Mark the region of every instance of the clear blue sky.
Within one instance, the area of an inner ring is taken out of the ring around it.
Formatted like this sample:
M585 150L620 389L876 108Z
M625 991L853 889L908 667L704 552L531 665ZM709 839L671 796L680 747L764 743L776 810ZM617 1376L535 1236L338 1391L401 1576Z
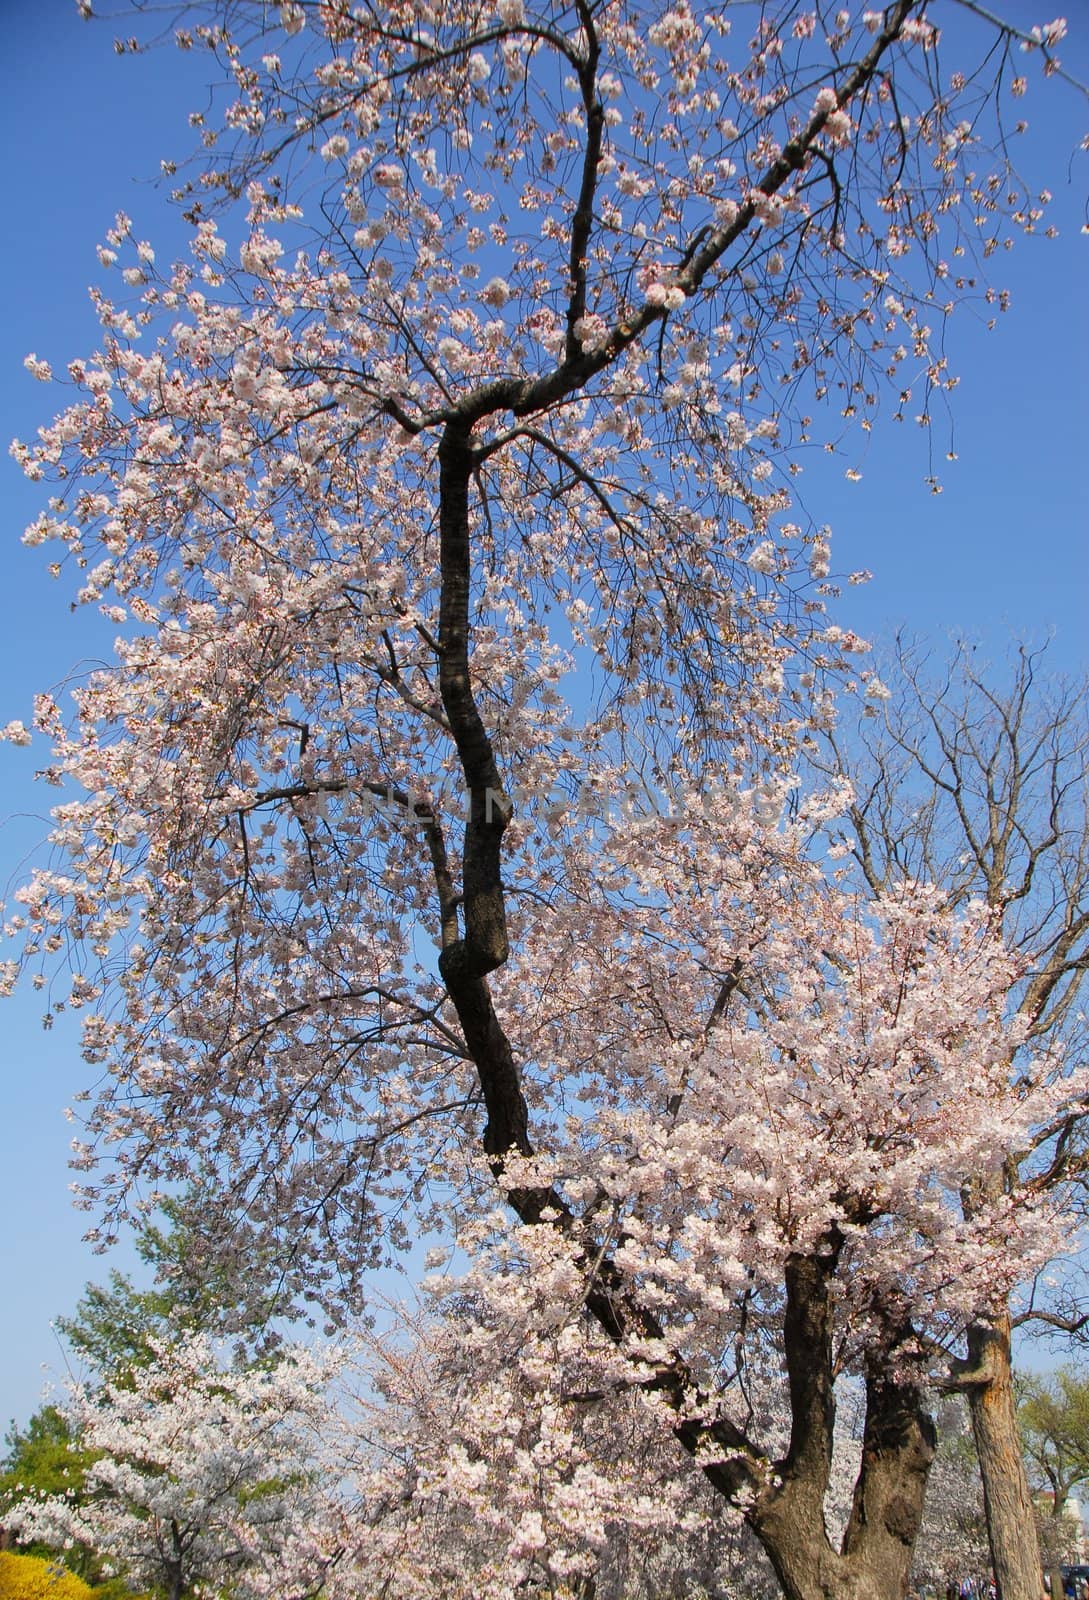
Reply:
M1089 158L1069 155L1089 123L1089 110L1071 94L1050 93L1035 75L1024 107L1032 125L1029 168L1054 191L1058 241L1026 240L995 269L1014 296L1014 308L992 335L967 316L954 320L951 357L964 379L955 397L957 463L943 466L944 494L928 493L925 441L914 427L884 429L863 459L815 463L804 484L809 510L834 527L836 569L870 568L876 580L864 590L848 590L840 620L877 640L899 623L936 638L957 627L980 633L1000 650L1007 628L1036 635L1055 629L1054 665L1081 674L1089 663L1089 379L1089 239L1079 234ZM0 0L4 50L0 73L0 144L4 153L8 245L0 255L4 313L0 321L0 435L28 437L45 417L51 394L23 372L22 360L31 349L60 367L96 344L86 287L99 275L93 247L122 207L163 257L182 239L153 178L160 158L189 149L185 115L197 99L200 61L168 51L138 60L114 55L109 27L82 25L72 0ZM86 1078L72 1030L40 1031L40 1002L24 993L0 1005L0 1285L0 1425L27 1418L39 1399L43 1363L60 1364L49 1319L71 1309L85 1282L131 1260L123 1251L103 1262L80 1243L84 1220L69 1204L65 1106ZM110 635L68 614L66 593L45 575L42 552L21 548L19 534L40 506L39 494L1 457L0 722L29 716L33 692L56 684L76 662L108 652ZM30 782L41 753L3 746L0 802L0 886L18 881L26 853L41 836L50 794ZM1089 82L1089 27L1082 4L1069 6L1082 16L1081 37L1066 41L1064 61ZM1005 6L1026 26L1049 19L1051 12L1019 0ZM845 482L847 465L861 466L861 483Z

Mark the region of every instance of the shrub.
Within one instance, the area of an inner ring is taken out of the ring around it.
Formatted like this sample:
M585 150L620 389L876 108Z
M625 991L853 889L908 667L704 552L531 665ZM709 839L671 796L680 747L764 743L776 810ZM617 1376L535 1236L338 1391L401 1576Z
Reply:
M0 1600L89 1600L94 1592L83 1580L65 1569L57 1562L34 1556L0 1550Z

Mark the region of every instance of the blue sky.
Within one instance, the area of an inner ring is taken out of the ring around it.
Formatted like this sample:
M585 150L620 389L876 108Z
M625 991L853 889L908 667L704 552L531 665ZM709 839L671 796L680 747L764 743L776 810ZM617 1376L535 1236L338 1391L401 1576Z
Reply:
M1052 189L1059 240L1026 239L996 268L996 279L1013 292L1013 309L990 334L968 312L954 319L950 355L963 380L954 398L956 464L942 463L943 494L928 493L926 441L912 425L880 431L864 457L816 461L803 482L808 509L833 526L836 569L870 568L875 582L846 594L840 620L878 642L898 624L937 640L959 627L979 635L999 653L1009 629L1038 638L1054 629L1053 664L1080 675L1089 661L1089 427L1088 239L1079 233L1089 157L1070 155L1089 123L1089 106L1033 77L1024 106L1032 127L1025 166ZM114 55L110 27L80 24L73 0L0 0L5 47L0 73L0 139L4 151L8 244L0 259L5 316L0 321L0 434L27 437L46 419L51 394L24 373L22 359L32 349L58 367L94 348L96 333L86 288L99 275L93 247L122 207L163 257L179 247L182 237L154 180L159 158L189 149L186 113L199 99L199 61L166 51L140 60ZM69 1203L65 1106L86 1078L72 1029L40 1030L41 999L22 993L0 1009L0 1217L0 1277L7 1309L0 1327L0 1425L25 1420L38 1401L44 1362L61 1369L49 1319L71 1309L86 1281L132 1261L124 1250L103 1262L80 1243L85 1220ZM40 506L40 495L0 456L0 598L0 722L29 716L33 692L55 685L77 663L109 652L109 632L69 615L66 592L46 576L41 552L22 548L18 535ZM28 852L41 837L50 796L30 782L39 753L3 746L0 800L0 885L17 883ZM1089 82L1089 22L1062 52L1069 68ZM1023 0L1006 8L1026 26L1050 17ZM845 481L848 465L862 468L859 484Z

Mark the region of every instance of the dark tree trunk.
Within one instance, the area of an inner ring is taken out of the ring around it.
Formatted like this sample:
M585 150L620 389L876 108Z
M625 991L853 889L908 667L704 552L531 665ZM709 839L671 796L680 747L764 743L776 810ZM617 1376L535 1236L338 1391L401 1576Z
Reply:
M849 1559L857 1552L864 1555L872 1571L881 1577L884 1592L898 1595L906 1592L917 1535L922 1518L929 1472L937 1444L933 1421L925 1406L922 1390L907 1377L896 1382L881 1365L867 1375L867 1404L862 1463L844 1543L844 1556Z
M898 1382L888 1376L897 1340L890 1334L889 1345L867 1375L867 1402L861 1466L841 1550L834 1549L827 1534L823 1508L831 1469L834 1416L833 1304L830 1289L842 1242L836 1234L816 1256L794 1257L787 1265L787 1311L784 1323L784 1345L790 1382L793 1425L789 1450L775 1484L760 1497L749 1518L771 1561L788 1600L902 1600L907 1591L915 1541L922 1516L928 1475L935 1448L935 1431L918 1386L910 1380L910 1371Z
M928 1473L934 1450L934 1429L917 1389L884 1384L869 1399L862 1465L850 1521L841 1552L834 1549L826 1535L822 1494L813 1483L790 1485L754 1524L788 1600L903 1600L907 1593L915 1541L922 1515Z

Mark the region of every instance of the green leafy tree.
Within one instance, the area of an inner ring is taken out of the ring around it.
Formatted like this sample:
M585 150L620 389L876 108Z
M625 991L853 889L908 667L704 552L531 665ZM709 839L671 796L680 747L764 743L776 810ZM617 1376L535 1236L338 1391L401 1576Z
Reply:
M10 1494L17 1485L24 1484L42 1493L57 1494L65 1492L72 1484L75 1461L72 1451L74 1437L64 1413L52 1403L46 1403L32 1416L24 1433L12 1424L5 1437L7 1449L0 1475L0 1493Z
M1079 1488L1089 1483L1089 1374L1069 1366L1047 1377L1022 1377L1019 1381L1020 1396L1018 1412L1025 1452L1040 1486L1045 1488L1060 1505Z
M65 1496L77 1505L84 1502L86 1471L94 1458L91 1452L79 1448L78 1436L63 1411L51 1402L46 1402L30 1419L24 1432L13 1423L5 1436L6 1452L0 1472L0 1523L4 1522L11 1506L26 1497ZM100 1563L88 1546L77 1541L61 1553L67 1567L86 1581L93 1582L102 1576ZM24 1553L42 1556L54 1556L58 1553L41 1542L19 1542Z
M1062 1593L1054 1568L1071 1557L1077 1524L1065 1509L1077 1490L1089 1483L1089 1374L1067 1366L1048 1377L1021 1377L1018 1416L1026 1460L1037 1490L1043 1491L1051 1515L1040 1517L1041 1544L1047 1562L1052 1571L1052 1594Z
M165 1340L195 1333L234 1339L239 1361L267 1356L278 1340L272 1324L278 1301L276 1272L262 1272L260 1260L250 1259L244 1279L220 1259L210 1261L194 1218L199 1209L194 1192L162 1203L162 1224L147 1223L136 1239L137 1255L153 1272L153 1286L140 1290L129 1275L113 1270L105 1285L88 1284L72 1316L58 1319L57 1328L75 1356L100 1380L118 1382L127 1370L148 1365Z
M57 1319L58 1330L72 1351L92 1372L101 1376L117 1375L136 1366L145 1365L150 1356L149 1340L165 1323L174 1321L177 1311L169 1293L160 1289L138 1290L129 1276L115 1270L110 1272L107 1285L88 1284L71 1318Z

